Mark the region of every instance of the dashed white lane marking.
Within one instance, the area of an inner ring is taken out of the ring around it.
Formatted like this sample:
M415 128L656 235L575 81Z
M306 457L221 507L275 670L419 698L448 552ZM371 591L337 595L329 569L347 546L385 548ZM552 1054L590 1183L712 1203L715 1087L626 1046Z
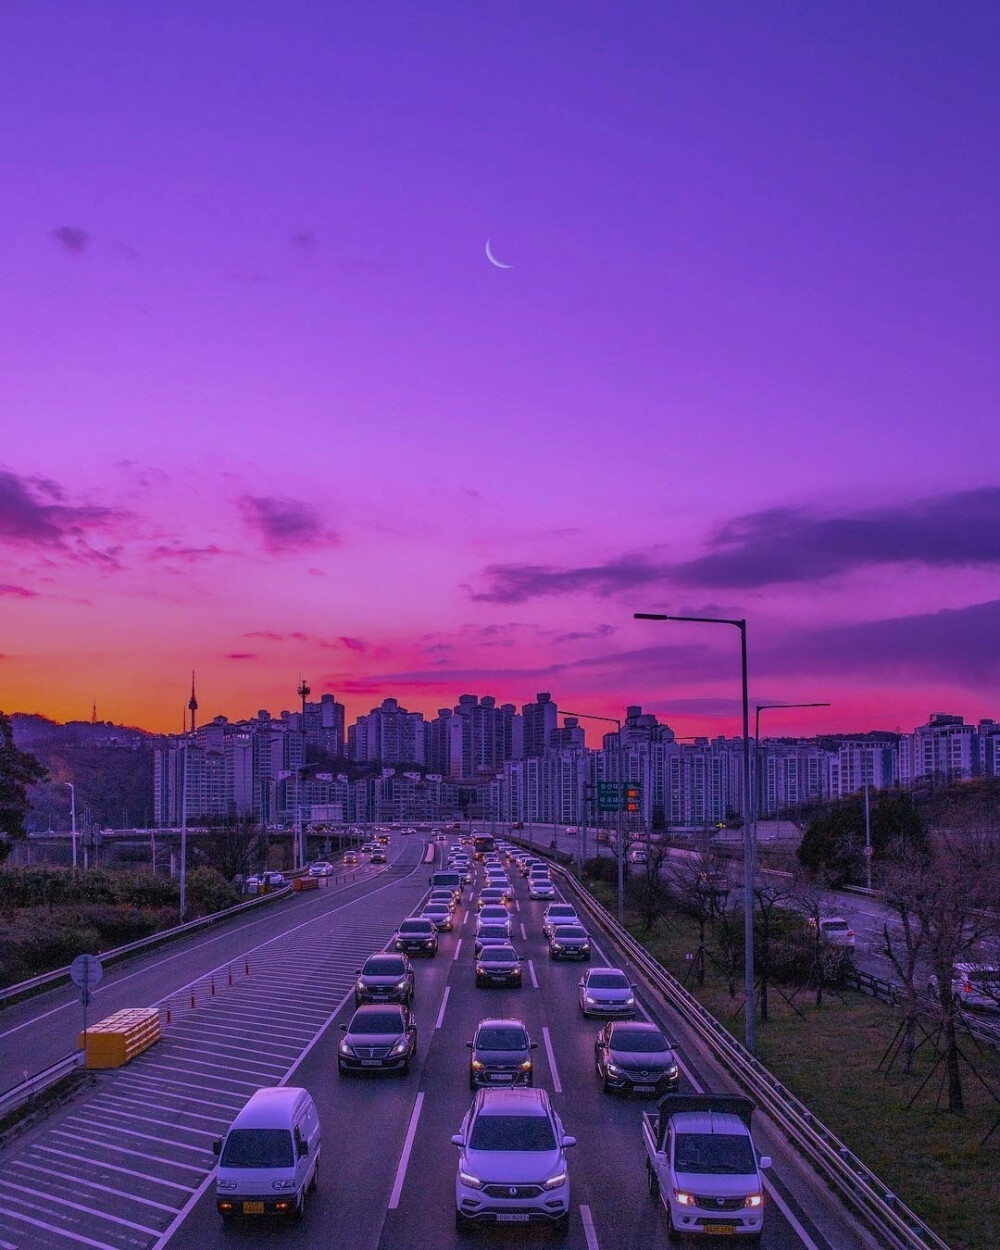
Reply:
M454 950L453 960L457 961L458 960L462 944L462 938L459 938L456 944L455 951Z
M548 1027L543 1025L543 1038L552 1077L553 1086L556 1093L561 1093L562 1089L551 1041Z
M440 1009L435 1024L435 1029L440 1029L442 1026L450 992L450 986L445 986Z
M407 1132L393 1188L388 1205L388 1210L394 1210L398 1208L410 1155L424 1098L424 1092L419 1092L416 1097Z
M590 1208L588 1204L581 1204L580 1209L584 1230L588 1250L599 1250L599 1245Z
M534 966L533 960L529 959L528 964L529 973L533 988L538 989L539 987Z
M520 924L520 929L522 940L527 941L527 935L525 926L522 921Z

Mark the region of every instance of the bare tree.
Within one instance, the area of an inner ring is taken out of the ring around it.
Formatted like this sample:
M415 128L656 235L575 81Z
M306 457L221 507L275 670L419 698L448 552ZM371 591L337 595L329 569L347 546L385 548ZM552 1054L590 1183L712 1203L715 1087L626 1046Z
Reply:
M217 830L200 838L198 844L198 850L203 863L219 871L227 880L232 881L239 877L244 877L266 863L268 844L266 829L251 818L236 817Z
M769 1019L768 992L770 981L771 957L771 947L776 915L783 905L791 902L795 894L795 881L791 876L760 873L752 886L757 908L757 922L755 926L759 949L757 964L759 988L760 1019L765 1022Z
M902 1051L904 1072L908 1074L912 1072L916 1041L917 1023L923 1009L921 991L917 984L918 972L924 958L927 934L913 908L913 901L924 894L922 879L927 870L925 861L908 855L906 846L894 844L878 874L885 904L899 917L898 932L887 923L883 927L884 949L903 986L904 1013Z
M699 945L694 970L698 986L704 985L705 967L705 925L712 923L725 912L730 889L722 858L715 850L706 849L692 856L685 856L673 865L672 875L680 906L697 920L699 927ZM735 996L735 950L731 950L728 957L723 950L724 963L730 979L731 994Z
M909 945L919 946L913 959L924 952L933 974L930 983L942 1035L942 1051L946 1068L949 1111L962 1113L964 1106L957 1027L961 1004L952 987L957 964L975 961L982 945L996 938L998 927L996 908L1000 892L1000 840L997 829L957 828L933 836L925 856L896 864L888 877L893 909L904 918L902 944L887 933L887 945L896 945L899 962L896 969L907 969Z
M824 987L828 981L842 978L845 965L850 958L849 948L832 946L824 938L820 922L830 911L827 895L832 886L834 874L827 870L814 873L802 872L795 878L794 903L809 922L809 938L811 949L810 982L814 985L816 1007L822 1007Z
M667 857L668 847L661 841L641 842L646 853L644 860L634 865L629 882L629 891L634 904L639 912L646 932L651 931L657 919L664 911L669 895L662 871Z

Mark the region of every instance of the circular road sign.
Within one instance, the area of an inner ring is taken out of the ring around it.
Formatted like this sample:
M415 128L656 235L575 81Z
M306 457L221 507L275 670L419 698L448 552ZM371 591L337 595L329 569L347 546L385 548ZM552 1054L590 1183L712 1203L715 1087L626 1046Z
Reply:
M103 968L98 958L88 954L81 954L75 958L70 966L69 974L71 979L78 987L85 988L97 985L101 981L103 974Z

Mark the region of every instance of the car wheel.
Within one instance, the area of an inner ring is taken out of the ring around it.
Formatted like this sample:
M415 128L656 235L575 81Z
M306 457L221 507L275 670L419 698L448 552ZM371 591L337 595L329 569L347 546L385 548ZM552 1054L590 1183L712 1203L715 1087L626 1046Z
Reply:
M359 995L355 994L355 998L354 1000L355 1004L355 1008L359 1007L363 1001Z
M606 1094L610 1094L612 1091L612 1087L608 1080L605 1074L602 1078L602 1091Z
M307 1191L311 1193L316 1191L318 1186L320 1161L317 1160L313 1173L307 1188Z
M554 1221L552 1225L552 1230L555 1240L562 1241L567 1236L569 1229L570 1214L568 1211Z
M348 1073L348 1071L344 1064L338 1060L338 1074L341 1076L346 1076Z
M303 1219L305 1208L305 1192L299 1195L298 1200L292 1210L291 1217L294 1221L298 1222Z
M471 1232L474 1226L473 1222L469 1219L461 1212L456 1209L455 1218L455 1227L457 1232L461 1234L467 1234Z
M683 1235L676 1227L673 1222L672 1216L668 1208L667 1219L667 1240L673 1243L680 1243L683 1239Z

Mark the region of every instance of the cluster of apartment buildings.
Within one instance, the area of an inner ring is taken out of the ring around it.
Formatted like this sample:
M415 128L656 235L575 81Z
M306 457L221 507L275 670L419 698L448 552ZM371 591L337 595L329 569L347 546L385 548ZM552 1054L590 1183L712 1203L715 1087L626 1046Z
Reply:
M707 828L742 814L743 739L721 737L679 741L671 729L637 706L629 706L619 730L605 734L599 748L587 748L578 718L561 714L549 693L541 693L518 712L514 704L468 694L430 720L389 698L346 728L345 707L329 694L297 711L233 722L220 715L201 727L192 722L186 733L160 738L155 751L154 800L157 826L241 818L278 826L313 823L443 819L460 815L486 820L576 824L614 822L616 814L597 811L601 783L616 782L636 790L636 823L649 827ZM758 816L772 818L806 803L935 778L1000 775L1000 723L990 719L967 725L962 717L937 713L910 734L875 734L819 739L763 739L750 747Z

